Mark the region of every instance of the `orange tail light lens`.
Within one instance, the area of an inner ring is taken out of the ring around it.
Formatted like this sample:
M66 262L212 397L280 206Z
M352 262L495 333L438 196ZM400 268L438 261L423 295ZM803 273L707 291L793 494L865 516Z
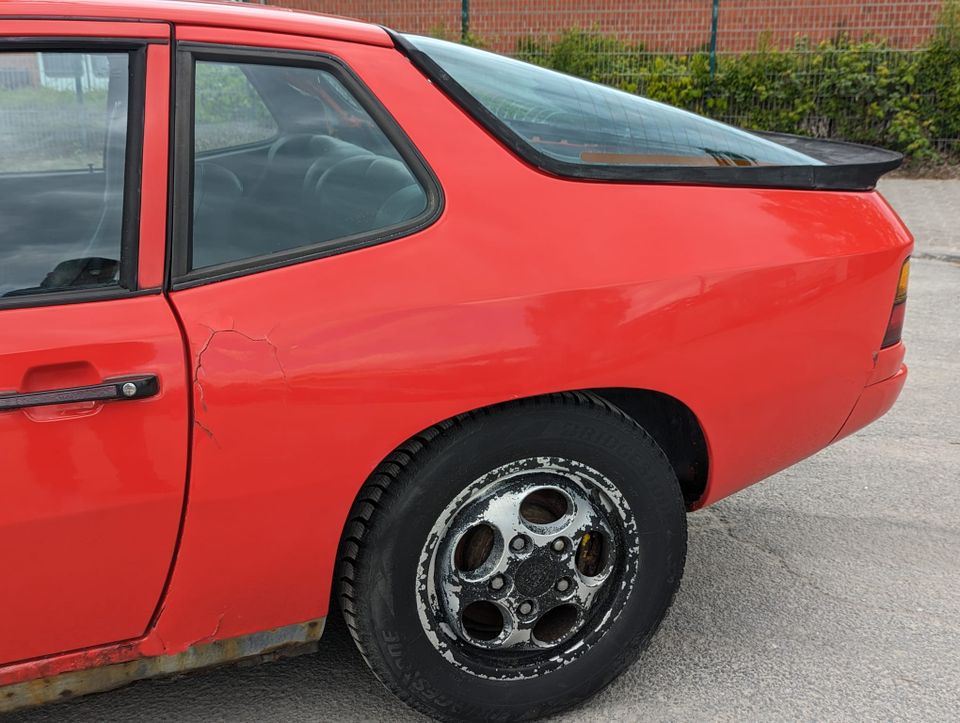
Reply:
M900 271L894 305L882 344L882 348L891 346L901 341L905 312L910 266L909 256L904 262Z
M904 262L901 268L895 300L894 304L901 304L906 301L910 268L910 258L908 257Z

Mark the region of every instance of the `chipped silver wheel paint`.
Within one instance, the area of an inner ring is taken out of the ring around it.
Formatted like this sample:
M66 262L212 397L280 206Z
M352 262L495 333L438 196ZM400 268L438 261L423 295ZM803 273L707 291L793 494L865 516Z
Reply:
M505 464L473 481L445 507L428 535L418 561L416 592L417 611L426 637L446 661L479 678L515 680L535 677L568 664L587 651L619 617L625 601L630 598L639 568L640 546L636 522L625 497L609 478L585 464L561 457L532 457ZM567 560L562 576L570 580L571 589L557 591L557 580L548 581L547 589L555 596L556 604L536 611L534 619L521 621L516 613L520 603L531 596L520 594L510 573L523 560L540 549ZM497 533L491 554L475 571L456 571L453 557L459 537L476 524L489 524ZM546 488L562 491L568 502L567 513L554 523L537 524L526 521L520 514L520 502L533 490ZM462 628L461 611L473 598L493 603L504 617L503 631L491 641L473 638ZM582 534L590 529L601 529L607 544L605 564L597 575L587 579L576 567L575 560ZM571 629L550 644L536 639L531 632L536 623L550 608L574 603L578 615ZM504 666L481 671L471 664L470 655L506 650L542 653L532 666L526 659L523 671ZM520 534L533 542L521 551L513 551L509 542ZM490 581L504 575L507 581L504 588L491 595ZM552 547L559 535L573 542L560 554ZM617 607L591 609L600 592L604 591L602 604L618 601ZM619 591L606 591L604 586L613 576ZM549 484L543 481L544 474L553 478Z

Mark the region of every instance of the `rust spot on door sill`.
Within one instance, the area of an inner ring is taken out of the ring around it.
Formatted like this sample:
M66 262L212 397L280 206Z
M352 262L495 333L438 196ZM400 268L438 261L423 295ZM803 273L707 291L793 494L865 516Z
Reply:
M0 713L121 687L136 680L176 674L191 670L216 666L236 661L254 659L261 662L313 652L317 649L324 627L325 617L310 621L238 637L195 644L178 654L139 658L125 662L68 672L53 676L0 687Z

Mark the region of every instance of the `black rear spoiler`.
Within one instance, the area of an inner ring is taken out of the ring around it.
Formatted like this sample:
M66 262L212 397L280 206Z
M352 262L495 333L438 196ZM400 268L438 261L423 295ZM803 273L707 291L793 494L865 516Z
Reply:
M779 144L823 162L823 166L797 167L814 172L809 179L809 188L831 190L869 190L874 188L880 177L900 166L903 161L903 155L897 152L876 147L842 141L811 138L783 133L753 131L755 135Z
M809 138L780 133L754 132L758 136L795 150L821 161L825 165L763 166L682 166L616 165L566 162L545 154L531 145L479 102L434 61L401 34L384 27L399 51L406 55L413 65L502 144L534 168L552 175L568 179L612 182L776 188L807 190L871 191L881 176L901 165L904 157L900 153L858 144Z

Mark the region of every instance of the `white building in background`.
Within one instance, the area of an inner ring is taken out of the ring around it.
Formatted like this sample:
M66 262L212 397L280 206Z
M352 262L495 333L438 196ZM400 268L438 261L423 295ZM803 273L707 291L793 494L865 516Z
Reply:
M109 77L109 65L104 55L93 55L77 53L66 53L44 52L36 54L37 58L40 83L43 86L63 91L74 91L107 90Z

